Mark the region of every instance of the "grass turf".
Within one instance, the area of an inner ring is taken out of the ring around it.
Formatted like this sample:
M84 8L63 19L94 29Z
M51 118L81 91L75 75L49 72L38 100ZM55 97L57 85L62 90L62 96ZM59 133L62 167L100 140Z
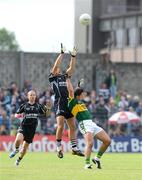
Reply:
M96 169L95 165L93 165L93 169L84 170L84 158L82 157L74 156L69 153L64 154L64 159L58 159L55 153L27 153L19 166L15 167L14 163L17 157L9 160L8 153L0 152L0 180L57 180L142 180L142 153L136 154L131 154L127 153L123 154L112 154L106 153L102 158L102 164L103 170Z

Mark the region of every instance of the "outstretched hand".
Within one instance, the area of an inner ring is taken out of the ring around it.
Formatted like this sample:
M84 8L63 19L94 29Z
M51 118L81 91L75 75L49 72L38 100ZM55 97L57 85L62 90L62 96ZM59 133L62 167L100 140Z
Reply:
M66 50L66 49L61 42L61 54L64 54Z
M84 85L84 79L83 78L79 80L78 83L78 87L83 87Z
M77 53L77 48L74 46L72 51L69 51L69 52L72 57L76 57Z

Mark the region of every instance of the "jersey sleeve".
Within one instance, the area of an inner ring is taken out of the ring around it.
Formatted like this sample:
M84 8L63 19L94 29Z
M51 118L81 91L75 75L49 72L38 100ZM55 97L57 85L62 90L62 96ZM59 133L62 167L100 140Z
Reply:
M16 114L21 114L25 112L25 104L22 104L17 111Z
M49 81L51 84L55 79L55 77L51 72L49 76L48 75Z

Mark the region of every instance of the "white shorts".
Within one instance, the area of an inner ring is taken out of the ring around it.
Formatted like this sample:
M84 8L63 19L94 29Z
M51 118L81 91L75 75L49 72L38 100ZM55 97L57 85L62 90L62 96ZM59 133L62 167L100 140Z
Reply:
M99 133L99 132L103 130L102 128L96 125L96 123L95 123L91 120L86 120L79 122L79 129L80 131L83 135L87 133L88 132L90 132L94 134L94 136Z

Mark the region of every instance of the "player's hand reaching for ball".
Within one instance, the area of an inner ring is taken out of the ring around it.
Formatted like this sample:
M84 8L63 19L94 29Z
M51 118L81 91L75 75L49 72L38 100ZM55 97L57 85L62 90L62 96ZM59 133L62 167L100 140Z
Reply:
M78 83L78 87L84 87L84 79L83 78L79 80Z
M69 51L69 52L72 57L76 57L77 53L77 48L74 46L72 51Z
M66 50L65 46L63 46L62 42L61 45L61 54L64 54Z

